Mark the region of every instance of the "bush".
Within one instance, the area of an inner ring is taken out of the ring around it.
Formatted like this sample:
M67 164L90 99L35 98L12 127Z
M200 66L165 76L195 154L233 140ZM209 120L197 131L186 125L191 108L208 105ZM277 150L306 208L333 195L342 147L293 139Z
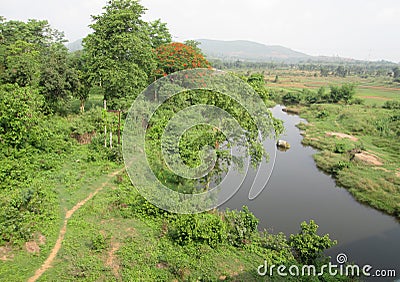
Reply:
M329 235L319 236L317 233L318 226L312 219L308 225L306 221L301 223L301 228L300 233L290 236L289 244L293 249L296 259L301 263L309 265L313 264L315 265L318 259L323 258L323 251L335 245L337 242L330 239Z
M388 101L386 101L382 107L386 109L400 109L400 101L392 100Z
M227 234L228 242L235 246L241 246L246 244L250 242L254 234L258 233L257 229L259 221L248 209L248 207L244 206L242 211L238 211L234 210L230 211L228 209L225 213L225 221L227 225Z
M107 248L108 246L109 237L103 236L102 234L98 234L92 238L90 244L90 249L91 249L96 252L100 252Z
M21 87L14 85L7 84L0 87L0 142L5 145L11 146L17 148L25 147L30 141L29 136L40 132L39 122L43 117L42 112L44 105L44 100L37 89L30 87Z
M331 173L335 175L336 175L342 170L346 168L349 168L350 167L350 163L346 161L338 161L336 164L331 167Z
M169 214L168 212L164 210L159 208L148 201L143 197L140 195L136 195L131 205L133 209L133 212L138 215L144 217L150 217L154 218L168 216Z
M209 245L214 247L220 243L224 242L226 239L226 227L220 216L215 214L203 213L199 214L183 215L177 218L177 219L173 224L173 226L169 234L172 239L176 242L181 245L186 245L192 243L205 243Z
M277 251L279 252L286 251L290 250L290 247L284 233L280 233L276 235L274 234L270 234L266 232L264 232L262 237L261 240L261 246L268 249Z
M340 154L342 154L348 151L349 149L350 151L350 145L349 147L346 143L342 142L339 142L335 144L334 152Z
M320 95L314 92L307 89L303 89L303 93L305 102L308 104L314 104L320 102Z
M75 134L82 135L86 133L89 133L103 130L104 124L104 120L102 110L101 108L93 108L76 118L71 124L71 130L72 134Z
M285 94L282 98L282 100L284 104L299 104L301 102L302 98L300 93L288 92L290 93Z
M355 94L355 85L353 84L343 84L341 87L337 86L330 86L330 89L329 102L333 103L337 103L341 101L345 101L343 102L348 103L353 99L353 97Z
M350 103L352 105L363 105L365 104L365 100L360 98L355 98L351 100Z
M329 116L329 112L325 110L321 110L323 111L319 111L316 116L318 119L323 119L328 117Z

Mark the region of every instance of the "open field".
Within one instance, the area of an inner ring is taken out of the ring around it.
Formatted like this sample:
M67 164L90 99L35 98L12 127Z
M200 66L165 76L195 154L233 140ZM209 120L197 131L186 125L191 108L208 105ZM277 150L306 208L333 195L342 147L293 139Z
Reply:
M356 97L364 99L367 105L375 105L380 106L387 100L400 100L400 84L392 82L392 78L382 77L376 77L362 78L357 76L339 77L332 76L326 77L321 77L318 73L314 72L297 71L291 72L278 70L266 75L267 85L269 87L276 90L293 91L304 89L313 89L315 90L321 87L329 88L330 85L340 85L346 83L352 83L357 85L356 92ZM276 75L278 75L278 82L274 82Z

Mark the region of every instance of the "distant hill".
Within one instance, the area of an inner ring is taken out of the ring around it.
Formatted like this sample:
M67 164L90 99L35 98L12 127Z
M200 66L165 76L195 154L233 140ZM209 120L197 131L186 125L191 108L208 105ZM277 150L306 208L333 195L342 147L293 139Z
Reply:
M283 62L288 63L311 62L334 63L343 63L366 62L364 61L360 61L349 58L322 56L313 56L293 50L289 48L277 45L266 45L255 42L242 40L228 41L201 39L195 40L200 42L200 47L208 59L219 59L225 61L234 61L238 60L242 61L259 62ZM82 50L82 39L77 40L66 44L66 46L70 52ZM391 61L386 63L393 64Z
M77 50L82 50L83 46L82 48L82 39L79 39L73 42L67 43L66 46L70 52L79 51Z
M250 41L239 40L233 41L226 41L203 39L198 39L197 41L201 43L200 47L207 57L211 59L232 60L239 60L259 62L282 61L291 61L293 62L304 61L314 58L311 56L282 46L274 45L270 46Z
M268 61L292 61L294 62L303 61L313 58L306 54L298 52L282 46L269 46L254 42L241 40L233 41L225 41L215 40L201 39L199 40L195 40L201 43L200 47L207 57L212 59L231 60L239 60L261 62ZM69 51L73 52L82 49L82 39L79 39L66 45Z

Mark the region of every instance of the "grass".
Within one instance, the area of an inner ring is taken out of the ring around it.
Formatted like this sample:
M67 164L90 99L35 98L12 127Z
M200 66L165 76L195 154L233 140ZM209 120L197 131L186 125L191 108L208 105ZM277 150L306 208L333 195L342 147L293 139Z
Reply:
M41 229L40 233L46 237L46 244L40 245L40 253L27 253L23 245L19 246L12 246L12 251L7 254L8 257L13 258L0 263L0 280L17 281L21 281L32 275L45 259L48 255L56 240L66 211L72 208L73 205L85 198L88 194L96 189L100 183L104 182L106 178L106 174L117 166L110 162L86 162L85 160L90 153L86 146L76 146L71 154L66 155L63 161L64 165L46 177L45 181L47 186L54 187L59 200L59 215L46 226Z
M373 105L380 106L387 100L400 100L400 84L392 82L392 78L382 77L376 77L362 78L357 76L339 77L332 76L322 77L317 72L297 71L289 70L291 71L276 70L274 73L266 76L267 86L278 91L298 91L304 89L313 89L315 90L321 87L329 88L330 85L340 85L346 83L353 83L357 85L356 96L365 100L365 105ZM279 75L279 83L274 83L275 75Z
M395 89L391 90L387 89L386 90L370 88L363 88L363 86L359 86L356 92L356 97L358 97L364 99L366 103L364 104L369 105L373 105L382 106L385 101L390 100L400 100L400 89Z
M399 172L400 165L398 157L400 146L397 135L390 135L382 136L376 128L377 122L396 114L395 110L389 110L360 105L315 105L308 107L303 107L300 114L311 123L299 125L305 132L303 143L314 147L322 151L315 156L315 160L318 167L327 172L335 175L338 184L349 189L350 193L359 201L392 215L400 217L400 179ZM355 148L359 148L376 156L384 164L380 166L369 164L355 160L349 151ZM352 141L348 139L342 139L326 135L327 132L338 132L353 135L359 141ZM318 113L323 111L327 112L327 117L318 119ZM345 149L337 153L338 146ZM337 171L339 162L343 167Z
M177 245L164 236L163 222L157 219L126 217L114 203L119 199L120 188L117 183L111 183L102 192L98 194L86 205L76 212L69 222L67 232L61 250L51 268L43 274L39 281L112 281L117 280L132 281L216 281L220 278L230 280L240 276L240 280L251 281L259 281L255 268L264 261L263 257L251 252L224 245L213 248L207 245L199 245L183 246ZM55 235L47 240L44 247L39 254L28 254L23 250L14 250L14 260L2 262L0 270L2 280L19 281L27 279L40 265L44 261L55 241ZM81 183L84 188L76 192L74 196L77 200L96 187L97 183ZM124 178L124 185L129 185L127 177L124 173L116 179ZM77 169L73 178L70 174L70 180L81 173ZM69 202L64 205L69 207ZM101 182L100 177L97 182Z

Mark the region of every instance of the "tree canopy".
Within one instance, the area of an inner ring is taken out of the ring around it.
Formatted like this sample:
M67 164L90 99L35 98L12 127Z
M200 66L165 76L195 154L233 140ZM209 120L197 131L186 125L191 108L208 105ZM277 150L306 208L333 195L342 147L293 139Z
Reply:
M56 111L65 106L64 103L69 100L77 89L78 85L76 82L76 71L68 62L68 49L62 44L65 42L63 33L51 28L47 21L28 20L27 22L17 21L11 20L10 22L1 17L0 22L0 40L2 44L0 46L0 82L5 83L16 84L21 87L33 87L39 94L44 95L47 111Z
M128 106L140 91L145 88L156 66L155 58L152 48L154 41L157 37L151 38L149 33L150 27L142 18L145 8L136 1L132 0L111 0L104 8L104 13L96 16L92 16L94 23L90 27L95 31L88 35L83 41L84 48L86 52L88 68L89 78L91 85L100 85L104 90L105 96L104 98L111 102L110 105L115 108L124 108ZM155 23L152 28L161 28L159 23Z

